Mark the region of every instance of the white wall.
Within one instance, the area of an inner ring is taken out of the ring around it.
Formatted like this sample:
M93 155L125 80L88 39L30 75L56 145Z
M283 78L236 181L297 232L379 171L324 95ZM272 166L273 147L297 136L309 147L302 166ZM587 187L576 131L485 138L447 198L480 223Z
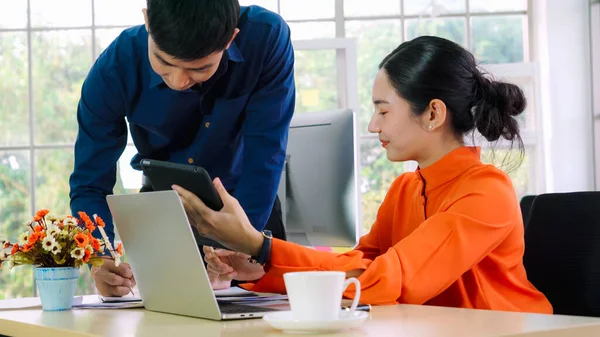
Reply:
M533 57L540 67L543 123L544 153L546 165L546 192L564 192L594 189L593 125L591 87L590 20L589 0L532 0L532 31L534 40Z
M593 108L595 119L594 123L595 147L596 177L596 189L600 191L600 2L597 2L591 5L591 33L592 55L593 87L593 102L594 108Z

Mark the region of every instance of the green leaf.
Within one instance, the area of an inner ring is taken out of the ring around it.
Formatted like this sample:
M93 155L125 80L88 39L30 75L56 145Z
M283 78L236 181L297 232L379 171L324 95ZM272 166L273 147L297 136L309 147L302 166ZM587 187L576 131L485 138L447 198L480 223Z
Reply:
M61 265L65 263L66 261L66 255L62 257L62 259L60 259L60 257L58 255L54 255L53 257L55 262L59 265Z
M104 261L105 260L100 257L92 257L94 258L89 258L91 259L87 262L93 266L99 267L103 265Z

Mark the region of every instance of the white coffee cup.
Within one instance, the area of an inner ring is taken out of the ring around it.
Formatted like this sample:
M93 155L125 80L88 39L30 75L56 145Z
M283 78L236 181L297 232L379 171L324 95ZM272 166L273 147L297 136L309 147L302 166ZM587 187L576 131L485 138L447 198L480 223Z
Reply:
M291 308L293 319L301 321L322 321L335 320L340 318L342 298L345 290L350 284L354 284L356 289L354 299L350 309L346 314L351 315L355 311L360 299L360 283L358 279L354 278L346 278L345 272L329 271L308 271L306 272L290 272L283 275L287 293Z

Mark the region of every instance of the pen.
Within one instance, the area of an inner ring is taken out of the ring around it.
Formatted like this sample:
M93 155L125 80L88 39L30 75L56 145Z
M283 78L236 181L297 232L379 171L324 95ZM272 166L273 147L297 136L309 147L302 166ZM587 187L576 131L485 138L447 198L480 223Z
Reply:
M98 226L98 230L99 230L105 242L104 242L115 263L115 267L118 267L120 263L120 258L116 255L112 246L105 231L104 230L101 226ZM130 290L131 295L135 297L135 295L131 286L127 286ZM97 214L93 214L94 221L97 221Z

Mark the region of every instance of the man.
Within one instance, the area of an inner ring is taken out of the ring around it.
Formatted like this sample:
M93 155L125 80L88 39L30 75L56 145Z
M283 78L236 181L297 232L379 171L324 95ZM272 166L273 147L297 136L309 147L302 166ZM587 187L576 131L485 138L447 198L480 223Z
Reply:
M105 196L112 193L116 178L116 163L127 144L127 123L138 153L131 160L132 168L140 169L140 161L145 158L192 164L204 167L212 177L219 177L240 202L255 227L261 231L266 225L282 229L280 210L276 195L285 157L289 125L295 104L294 61L289 28L278 15L256 6L240 8L238 0L148 0L144 12L145 25L126 29L98 58L84 82L77 115L79 130L75 148L75 165L70 180L71 212L85 211L89 214L97 214L105 220L107 233L112 241L114 237L114 230ZM124 296L134 284L130 267L126 263L116 268L112 260L106 259L103 267L93 273L97 288L103 296ZM152 189L146 180L142 191Z

